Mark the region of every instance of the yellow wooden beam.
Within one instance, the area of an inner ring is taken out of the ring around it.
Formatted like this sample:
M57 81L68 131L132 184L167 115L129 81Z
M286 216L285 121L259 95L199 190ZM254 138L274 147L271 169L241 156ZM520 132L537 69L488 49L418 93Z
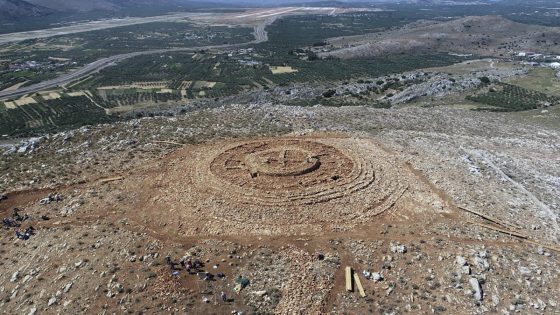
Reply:
M349 266L347 266L345 270L346 286L346 290L351 292L352 290L353 292L352 277L352 268Z
M358 289L359 293L361 297L365 297L366 295L362 285L358 274L356 273L354 273L353 276L354 276L354 280Z

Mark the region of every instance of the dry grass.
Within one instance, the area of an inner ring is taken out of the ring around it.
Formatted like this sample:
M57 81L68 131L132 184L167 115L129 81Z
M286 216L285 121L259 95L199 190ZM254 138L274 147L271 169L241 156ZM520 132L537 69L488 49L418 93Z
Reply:
M47 92L45 93L41 93L41 97L42 95L43 99L48 100L60 99L61 97L61 95L59 93L55 92Z
M86 96L86 93L83 91L79 91L77 92L73 92L67 93L68 96L73 97L82 96Z
M14 101L15 105L20 106L31 104L34 104L38 102L36 100L31 97L24 97L20 99Z
M509 83L531 90L538 91L547 94L556 96L560 96L560 80L555 75L555 70L548 68L538 68L533 70L526 76L519 78L517 78Z
M13 102L9 102L11 101L8 102L4 102L4 106L8 109L14 109L18 106Z
M202 89L206 88L210 89L214 88L214 87L217 83L218 82L208 81L196 81L194 84L193 88L196 89Z
M279 74L294 73L299 71L289 66L270 66L269 68L273 74Z
M21 82L13 85L3 90L4 91L11 91L16 90L29 81L23 81L25 82Z

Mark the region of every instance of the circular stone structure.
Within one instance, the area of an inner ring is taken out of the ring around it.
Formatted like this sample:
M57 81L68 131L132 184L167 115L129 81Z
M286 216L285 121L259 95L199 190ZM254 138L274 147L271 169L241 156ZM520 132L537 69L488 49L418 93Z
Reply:
M168 228L175 227L186 235L203 233L210 234L235 233L241 229L251 234L284 234L317 232L324 228L348 228L365 222L393 206L407 187L407 177L396 158L383 150L372 141L365 139L326 137L290 137L211 143L192 147L179 151L163 166L158 166L158 174L146 190L157 189L148 200L142 200L142 209L160 209L172 215L164 225Z
M320 165L320 159L311 152L297 147L279 147L263 151L260 151L247 155L243 161L237 161L233 162L234 166L227 164L232 164L230 159L224 165L226 169L239 168L245 166L253 179L260 175L278 177L298 176L312 172L318 169Z
M329 145L313 141L287 139L249 142L229 147L210 161L209 168L200 169L206 173L198 173L201 178L220 190L225 195L230 195L242 202L263 205L270 205L307 204L327 201L339 197L359 176L364 176L364 183L369 184L374 180L374 172L361 174L361 167L356 167L352 159L337 149Z

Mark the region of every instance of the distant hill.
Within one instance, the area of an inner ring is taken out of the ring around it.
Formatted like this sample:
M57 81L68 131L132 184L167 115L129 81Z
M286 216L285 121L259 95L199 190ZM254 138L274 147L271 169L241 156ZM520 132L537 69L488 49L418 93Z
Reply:
M278 6L287 5L298 6L303 5L326 6L342 6L364 4L395 3L395 0L277 0L273 1L267 0L212 0L208 1L198 0L0 0L0 19L5 20L15 20L20 18L33 17L39 17L55 13L69 13L90 12L90 11L127 13L127 10L141 9L144 10L150 10L150 8L157 8L171 11L180 8L190 7L195 8L223 6L228 7L244 6L248 7L263 6ZM452 4L457 4L490 3L504 0L404 0L399 3L407 3L439 4L443 3Z
M117 6L109 1L105 0L96 0L92 1L84 0L24 0L32 5L39 6L49 8L56 11L65 12L80 12L96 10L113 10L117 9Z
M55 13L75 13L96 11L101 12L111 12L126 13L130 10L136 9L149 10L153 8L163 9L171 11L179 8L190 7L198 8L205 7L214 7L217 5L231 6L233 2L214 3L213 1L191 0L0 0L0 20L16 20L21 18L46 16Z
M104 12L126 12L127 9L134 8L143 8L149 10L150 7L165 7L171 10L178 7L181 3L190 1L180 0L0 0L0 20L13 20L30 17L39 17L49 15L55 13L75 13L97 11Z
M0 0L0 20L8 20L15 19L23 17L37 17L42 16L53 13L54 10L38 5L34 5L28 2L21 0Z
M431 53L436 52L470 54L481 56L509 56L515 52L526 51L535 51L550 54L560 54L560 47L556 44L560 42L560 27L548 27L518 23L500 16L471 16L444 22L422 20L407 25L398 29L376 33L330 39L328 42L333 45L331 51L319 54L323 57L335 57L344 59L377 57L386 55L416 52L424 52Z

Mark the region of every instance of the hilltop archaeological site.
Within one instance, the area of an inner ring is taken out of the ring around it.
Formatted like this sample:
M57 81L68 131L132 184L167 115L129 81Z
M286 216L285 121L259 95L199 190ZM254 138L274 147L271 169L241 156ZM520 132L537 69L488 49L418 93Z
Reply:
M2 179L6 192L0 204L3 217L24 216L19 231L34 227L26 241L14 238L14 227L2 232L1 309L8 313L162 313L357 313L465 313L510 312L549 314L558 313L558 248L558 186L546 183L558 175L558 131L538 128L530 119L508 124L505 116L430 109L380 110L360 108L314 108L229 106L173 118L148 118L60 133L16 146L18 153L3 153L11 168ZM346 266L359 278L365 297L353 281L352 291L346 291Z
M216 4L221 1L69 0L0 0L0 291L0 314L222 314L245 315L282 314L453 314L560 314L560 10L557 1L477 0L380 1L359 3L328 1L302 5L282 0L261 9L262 1Z

